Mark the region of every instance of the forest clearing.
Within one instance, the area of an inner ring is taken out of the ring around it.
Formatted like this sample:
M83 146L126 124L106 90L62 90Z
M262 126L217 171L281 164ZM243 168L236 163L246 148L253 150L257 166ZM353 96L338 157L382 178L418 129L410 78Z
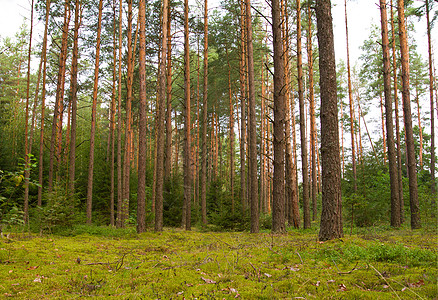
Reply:
M0 239L0 293L2 297L12 297L16 299L73 299L87 297L114 299L437 299L437 263L438 251L436 225L418 231L402 228L397 230L379 227L354 230L354 235L347 234L344 238L325 242L318 242L316 230L294 230L286 234L235 232L213 232L187 231L167 228L161 233L147 232L137 235L135 228L115 229L105 226L101 227L81 225L65 230L63 235L37 235L29 233L12 233Z

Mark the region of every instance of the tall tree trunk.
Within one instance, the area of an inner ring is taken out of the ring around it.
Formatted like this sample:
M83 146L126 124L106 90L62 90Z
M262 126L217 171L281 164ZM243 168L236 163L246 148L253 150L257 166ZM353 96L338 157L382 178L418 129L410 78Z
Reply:
M70 9L69 2L70 1L66 0L64 6L64 22L62 31L61 46L61 51L59 55L59 69L57 77L57 86L55 104L53 120L52 125L52 131L50 147L49 172L49 178L48 187L49 193L52 192L53 186L54 165L55 155L55 146L57 143L57 136L59 131L58 126L62 125L59 122L61 111L62 103L64 95L64 85L63 85L65 74L65 67L67 55L67 50L68 26L70 19Z
M351 81L350 59L349 56L349 40L348 29L347 6L347 2L348 1L344 0L345 14L346 39L347 59L347 63L348 85L349 105L350 115L350 130L351 136L352 158L353 184L353 189L354 193L357 193L357 179L356 162L355 141L354 118L353 97Z
M418 196L418 191L416 171L416 162L414 145L412 123L412 119L410 101L409 76L409 55L406 30L404 8L404 0L397 0L397 6L399 18L399 35L401 52L402 72L402 93L404 117L405 133L408 161L409 186L411 217L411 229L417 229L421 227Z
M285 171L284 156L285 158L284 144L285 104L285 97L284 92L285 88L284 75L284 61L282 57L284 54L281 32L281 12L278 0L271 0L272 16L273 47L274 57L274 132L273 136L274 156L273 201L272 230L275 232L285 232L285 206L284 187Z
M231 74L232 70L228 53L228 44L226 50L228 69L228 75L229 109L229 150L230 172L230 182L231 204L231 209L234 214L235 203L234 202L234 168L235 170L234 161L234 106L232 97Z
M241 200L243 213L246 213L247 194L246 185L246 145L245 147L246 139L246 89L245 91L246 83L246 72L245 45L245 8L244 1L240 1L240 30L241 28L240 37L240 45L241 49L239 66L240 72L239 83L240 81L240 91L241 113L241 118L240 120L241 124L240 128L241 132L240 145L240 168Z
M309 81L309 95L310 117L310 129L311 151L310 150L312 165L311 164L312 183L311 187L312 193L312 207L313 209L312 220L316 221L317 215L317 196L318 192L317 185L317 166L316 162L317 140L315 108L314 86L313 67L312 25L312 19L311 8L308 4L308 18L307 41L308 69Z
M433 86L433 79L432 60L431 37L431 30L429 6L429 0L425 0L426 10L427 24L428 46L428 51L429 73L429 83L430 105L430 111L431 117L430 115L431 131L431 159L430 163L431 181L431 190L432 194L436 194L435 169L435 124L434 109ZM434 204L436 198L432 197Z
M47 37L49 21L50 9L51 0L46 0L46 4L45 25L43 41L41 59L43 62L43 71L41 105L41 114L40 129L39 152L39 181L38 192L37 205L40 206L42 205L42 200L43 178L43 165L44 143L44 130L45 108L45 99L46 91L45 87L46 81L46 74L47 74L46 70L47 58L46 54L47 50Z
M156 160L156 174L155 197L155 231L163 231L163 193L164 169L164 142L165 126L164 121L166 93L166 74L165 69L166 65L167 45L168 10L168 0L162 0L162 20L161 51L161 58L159 61L159 75L158 79L159 88L157 100L157 115L156 130L157 134L156 139L156 147L157 151Z
M321 141L322 163L322 205L321 222L319 236L319 240L323 241L343 237L342 218L341 181L340 177L341 173L340 162L339 140L338 117L337 99L336 68L334 48L333 29L331 11L331 0L317 0L316 5L317 27L317 33L320 56L319 66L320 72L321 112Z
M131 153L132 149L131 145L132 137L132 99L133 67L133 58L135 50L133 52L132 33L132 0L128 0L128 17L127 36L128 40L127 59L127 82L126 89L127 87L125 133L124 150L123 175L123 189L121 211L121 226L124 227L126 219L129 217L130 184L131 158Z
M68 186L69 196L73 199L75 191L75 176L76 146L76 139L77 117L77 104L78 74L78 58L79 54L78 52L79 30L81 23L81 0L75 0L75 13L73 45L72 61L71 76L70 91L71 111L71 125L69 161L69 169Z
M146 12L146 7L145 0L140 0L139 5L139 13L138 17L140 24L140 31L139 35L140 39L139 56L139 81L140 86L139 95L140 100L139 117L139 130L138 161L138 174L137 197L137 233L146 232L146 152L147 148L146 141L147 130L146 115L147 114L146 85L146 34L145 30L146 26L145 22Z
M381 113L381 119L382 135L383 145L383 149L386 149L387 144L385 130L385 116L383 108L383 101L381 92L379 92L380 105ZM386 155L386 151L383 151L383 162L386 167L387 156Z
M122 0L119 0L119 20L118 60L118 108L117 141L117 205L117 210L116 227L122 227L122 206L123 194L122 171L122 147L121 149L122 141L122 125L123 121L122 116L122 66L122 27L123 5Z
M111 150L110 159L110 225L113 226L115 225L114 211L115 189L115 176L114 172L115 148L115 125L116 103L116 67L117 61L116 46L117 48L116 39L116 0L113 0L113 70L111 102L110 132L111 145L110 146Z
M418 83L415 83L415 101L417 105L417 115L419 131L419 158L420 170L423 170L423 136L421 120L420 109L419 97L418 88Z
M103 0L100 0L99 2L98 25L97 30L96 51L96 55L94 75L93 97L92 108L91 122L90 139L90 147L89 162L88 173L87 194L86 211L87 219L87 223L91 225L92 219L92 203L93 181L94 159L95 136L96 126L96 118L97 104L98 88L99 66L101 35L102 12L103 6Z
M190 64L189 41L189 37L188 16L189 12L188 5L188 0L184 0L184 5L184 78L185 104L185 110L184 117L185 121L184 128L185 135L184 146L184 198L185 216L183 213L183 218L186 230L191 230L191 155L190 151L191 145L191 115L190 82Z
M206 188L207 166L207 126L208 122L207 117L207 108L208 86L208 5L208 1L206 0L204 2L204 35L203 72L203 93L202 116L202 130L201 137L202 141L201 160L200 188L201 202L201 218L203 224L207 224L206 203Z
M28 132L29 110L30 86L30 70L31 56L32 44L33 24L34 0L31 0L31 22L29 38L28 60L27 81L26 95L25 130L25 145L24 149L25 155L25 171L24 178L25 176L24 191L24 224L27 225L29 221L29 214L28 210L29 204L29 188L30 166L30 155L31 151L29 151L29 136Z
M167 36L167 73L166 71L167 79L167 98L166 121L166 145L165 149L166 153L165 158L165 163L164 167L165 171L164 176L167 181L170 177L172 166L172 120L171 116L172 110L172 58L171 56L172 52L172 48L171 23L171 8L169 4L167 16L168 17Z
M383 57L383 65L384 87L385 100L386 122L387 144L388 147L389 163L390 187L391 191L391 226L396 227L400 227L400 209L399 204L397 170L393 128L392 104L391 91L391 77L388 34L386 0L380 0L381 26Z
M300 127L301 147L301 151L303 190L303 210L304 228L310 228L311 226L310 208L309 195L308 164L307 153L306 130L306 123L304 101L303 73L302 66L302 59L301 36L301 5L300 0L296 0L297 8L297 54L298 86L298 91L300 114Z
M249 112L249 122L248 126L249 132L249 180L251 189L249 191L251 218L251 225L250 232L255 233L259 232L259 209L257 167L257 150L256 146L257 142L256 123L255 96L254 71L253 50L252 20L251 19L251 5L250 0L245 0L246 8L245 10L246 14L246 38L248 69L248 92L249 96L248 100Z
M399 196L400 218L400 223L404 223L404 209L403 186L402 164L401 157L401 143L399 117L398 93L397 66L396 49L395 32L394 19L393 8L393 4L392 0L390 0L391 24L392 42L393 64L393 77L394 95L395 115L396 133L397 155L398 184L399 190Z

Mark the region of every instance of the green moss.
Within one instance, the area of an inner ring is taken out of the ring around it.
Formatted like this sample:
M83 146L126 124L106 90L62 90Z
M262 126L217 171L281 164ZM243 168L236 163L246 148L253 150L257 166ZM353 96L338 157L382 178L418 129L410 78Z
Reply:
M18 299L53 298L103 297L109 299L184 299L234 299L238 294L241 299L285 299L297 297L324 299L393 299L399 297L403 299L432 299L437 297L437 259L436 234L429 232L424 234L406 229L381 231L366 235L362 234L348 236L342 239L321 243L317 242L316 231L295 231L282 235L269 234L188 232L173 229L158 233L149 232L137 235L134 228L116 229L109 227L77 226L70 232L81 233L76 235L50 236L40 236L16 233L11 234L9 239L0 239L0 295L14 297Z

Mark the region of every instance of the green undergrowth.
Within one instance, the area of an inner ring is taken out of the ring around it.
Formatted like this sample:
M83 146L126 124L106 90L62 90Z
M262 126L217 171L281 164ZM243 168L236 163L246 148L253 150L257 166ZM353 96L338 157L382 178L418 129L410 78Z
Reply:
M363 231L341 239L322 243L317 241L316 230L294 231L282 235L227 232L188 232L175 229L168 229L160 233L151 232L136 234L134 228L118 230L109 227L83 226L74 228L65 235L36 235L28 233L12 233L0 239L0 297L13 297L19 299L74 299L83 297L117 299L353 299L437 299L437 235L435 231L403 229L399 230Z

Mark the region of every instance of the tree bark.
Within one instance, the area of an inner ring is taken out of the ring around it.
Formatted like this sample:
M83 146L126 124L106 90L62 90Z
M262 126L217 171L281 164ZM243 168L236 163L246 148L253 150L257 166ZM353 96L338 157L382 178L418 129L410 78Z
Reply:
M157 134L156 141L156 147L157 151L156 160L156 174L155 197L155 231L163 231L163 190L164 172L163 168L164 162L164 137L165 131L164 116L165 112L164 109L166 97L166 78L165 69L166 65L167 45L168 10L168 0L162 0L162 15L161 57L159 64L159 75L158 79L159 88L157 100L157 115L156 130Z
M201 204L201 217L203 225L207 224L206 203L206 188L207 166L207 126L208 122L207 117L207 108L208 86L208 5L208 1L206 0L204 2L204 32L203 75L204 78L203 83L203 93L202 116L202 130L201 137L202 141L201 164L200 186Z
M272 16L273 47L274 57L274 132L273 136L274 158L273 198L272 232L285 232L285 203L284 190L285 168L284 160L285 154L284 148L285 114L285 101L284 62L283 58L284 52L281 33L281 12L278 0L271 0Z
M46 57L47 48L47 37L49 21L50 9L51 0L46 0L46 4L45 25L43 41L41 59L43 62L43 75L41 103L41 113L40 130L39 153L39 181L38 192L37 205L41 207L42 203L43 177L43 165L44 143L44 129L45 107L45 99L46 91L45 87L47 70L46 72L47 56Z
M331 0L317 0L316 5L317 27L317 35L320 54L319 68L320 72L321 110L321 127L322 181L322 203L321 224L319 234L319 240L323 241L343 237L343 231L342 224L341 183L340 176L341 172L340 163L338 118L337 99L336 68L331 10Z
M306 130L306 120L305 115L304 94L303 79L302 60L301 33L301 5L300 0L296 0L297 8L297 56L298 88L298 93L300 113L300 127L301 149L301 153L303 189L303 212L304 228L310 228L311 225L309 194L308 165L307 153Z
M435 169L435 120L434 109L433 86L433 76L432 63L431 30L429 6L429 0L425 0L426 10L427 25L428 47L428 52L429 74L429 81L430 111L431 117L430 115L431 137L431 158L430 162L431 182L431 190L432 194L436 194ZM434 204L435 202L435 197L432 197Z
M240 182L241 186L240 190L241 198L242 210L245 215L246 211L247 196L246 183L246 145L245 147L246 139L246 89L245 91L246 83L246 71L245 46L245 8L244 1L240 1L240 27L241 31L240 33L241 43L240 45L241 49L239 65L240 73L239 72L241 112L240 127L241 132L240 145Z
M172 38L171 33L171 15L170 6L168 6L168 11L167 15L168 19L167 34L167 78L167 94L166 125L166 147L165 149L166 153L165 157L166 157L164 166L165 172L165 180L169 180L170 178L172 166L172 120L171 116L172 110L172 59L171 55L172 51L172 46L171 42Z
M96 55L94 75L93 97L92 108L91 122L90 139L90 147L89 162L88 173L87 194L86 211L87 219L87 223L91 225L92 219L92 201L93 181L94 159L95 136L96 124L97 99L98 93L99 64L100 51L101 39L101 28L102 18L103 0L100 0L99 2L98 25L97 30L96 51Z
M390 63L387 18L386 0L380 0L381 26L383 57L384 94L385 98L386 124L387 144L389 160L390 190L391 188L391 226L396 227L400 227L400 213L398 189L397 167L394 140L393 125L392 108Z
M139 134L138 157L138 173L137 196L137 232L141 233L146 231L146 155L147 146L146 143L147 128L146 117L147 112L146 87L146 34L145 30L146 26L145 22L146 12L146 7L145 0L140 0L139 5L139 13L138 17L140 24L140 29L139 36L140 40L139 51L139 83L140 87L139 94L140 101L139 114Z
M391 24L392 42L393 64L393 75L394 95L395 115L396 133L397 155L398 184L399 190L399 196L400 218L400 223L404 223L404 209L403 186L402 164L401 157L401 141L400 132L399 115L398 94L397 65L396 50L395 31L393 9L393 4L392 0L390 0Z
M310 150L312 164L311 167L312 181L311 179L312 201L312 207L313 209L312 220L316 221L317 215L317 196L318 192L317 185L317 166L316 162L317 140L316 124L315 107L314 87L313 64L312 27L312 19L311 8L308 4L308 18L307 41L307 51L308 59L309 91L310 129L311 151Z
M58 126L62 126L59 122L61 111L62 103L64 95L64 89L65 67L67 55L67 49L68 45L67 41L68 37L68 26L70 19L70 9L69 2L70 1L66 0L64 6L64 22L62 31L61 46L61 51L59 55L59 69L57 77L57 86L53 120L52 125L52 130L50 147L49 170L49 176L48 189L51 194L53 187L53 177L55 170L54 162L55 158L55 147L57 143L57 138L59 130Z
M250 233L259 233L259 209L257 165L257 150L256 146L257 142L256 125L255 95L254 72L253 49L253 36L252 31L251 8L251 4L250 0L245 0L246 7L245 11L246 15L246 38L248 69L248 92L249 96L248 100L249 112L249 122L248 126L249 132L249 179L251 188L249 191L251 220Z
M405 21L404 6L404 0L397 0L397 8L399 16L399 34L401 54L402 70L401 77L402 75L402 93L404 117L405 133L406 144L408 160L409 188L411 215L411 229L417 229L421 227L418 196L418 191L416 171L416 162L414 145L410 99L409 76L409 56Z
M185 216L183 213L183 221L186 230L191 230L191 150L190 152L191 144L191 115L190 82L190 62L189 43L188 10L188 0L184 0L184 5L184 74L184 81L185 103L185 110L184 117L185 121L184 128L185 135L184 148L184 162L183 166L184 170L184 198Z

